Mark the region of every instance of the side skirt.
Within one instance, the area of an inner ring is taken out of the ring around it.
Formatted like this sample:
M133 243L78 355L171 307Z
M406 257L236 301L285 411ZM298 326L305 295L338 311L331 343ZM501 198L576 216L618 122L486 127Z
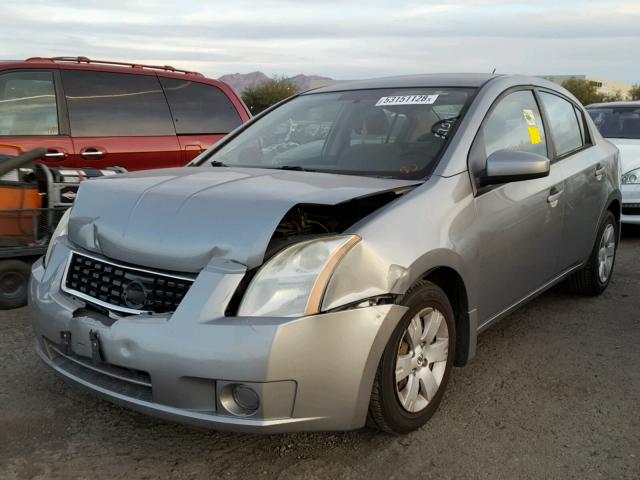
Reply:
M526 303L543 293L550 288L559 283L575 271L581 268L585 264L582 263L569 268L559 275L524 297L509 307L500 312L481 324L478 328L478 333L481 333L490 327L495 323L508 315Z

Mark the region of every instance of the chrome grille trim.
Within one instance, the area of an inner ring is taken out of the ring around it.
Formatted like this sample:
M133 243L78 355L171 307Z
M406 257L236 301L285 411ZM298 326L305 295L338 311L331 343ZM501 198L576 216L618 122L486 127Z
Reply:
M162 272L141 268L119 263L83 252L79 252L71 250L66 261L65 268L62 279L61 290L70 295L93 304L100 306L112 311L127 314L154 314L153 310L144 310L134 309L109 303L77 290L66 285L72 260L74 255L87 258L125 270L129 270L172 279L187 281L193 283L196 277L191 277L173 274L169 274Z

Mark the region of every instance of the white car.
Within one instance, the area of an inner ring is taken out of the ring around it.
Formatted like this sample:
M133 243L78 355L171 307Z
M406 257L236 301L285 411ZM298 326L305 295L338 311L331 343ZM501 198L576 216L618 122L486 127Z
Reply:
M594 104L588 106L587 110L593 119L602 136L617 146L620 151L622 174L621 190L623 203L621 221L630 224L640 224L640 101L625 101Z

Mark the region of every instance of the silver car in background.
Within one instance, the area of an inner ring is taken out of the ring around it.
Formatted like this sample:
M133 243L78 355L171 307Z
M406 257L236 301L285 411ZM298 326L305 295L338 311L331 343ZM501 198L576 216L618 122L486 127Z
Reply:
M627 101L625 102L612 102L588 105L587 109L602 136L615 145L620 151L620 159L622 174L621 180L622 206L622 212L621 219L622 223L635 224L640 225L640 101Z
M527 301L564 279L578 293L597 296L610 283L619 235L620 203L618 150L602 138L579 102L561 87L537 78L490 75L422 75L353 82L297 95L257 117L195 160L191 167L142 172L82 183L71 213L60 223L46 257L34 265L30 289L38 356L62 376L114 402L164 418L222 430L271 432L356 429L368 424L392 433L405 433L424 424L439 405L453 366L463 366L474 357L477 335Z

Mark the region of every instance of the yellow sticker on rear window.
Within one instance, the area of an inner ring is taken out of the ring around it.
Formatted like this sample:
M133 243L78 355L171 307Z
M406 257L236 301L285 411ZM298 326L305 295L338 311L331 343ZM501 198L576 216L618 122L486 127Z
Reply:
M528 129L531 142L532 145L540 144L542 141L539 129L536 127L529 127Z

